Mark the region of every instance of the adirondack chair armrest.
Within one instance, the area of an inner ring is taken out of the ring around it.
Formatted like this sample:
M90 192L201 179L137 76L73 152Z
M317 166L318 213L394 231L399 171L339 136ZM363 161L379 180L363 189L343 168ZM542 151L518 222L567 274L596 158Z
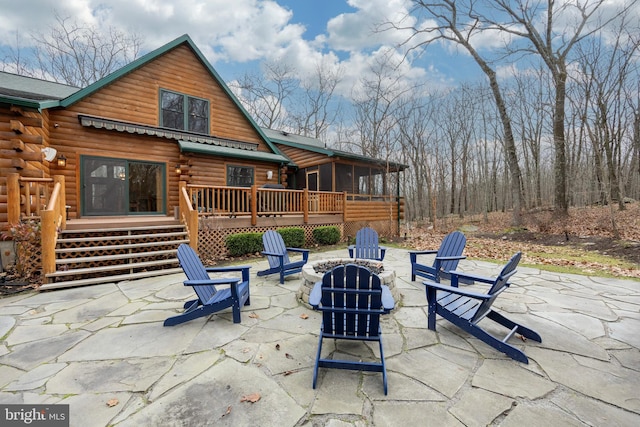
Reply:
M289 251L291 251L303 253L307 253L311 250L308 249L294 248L287 247L289 248L285 248Z
M409 254L412 255L417 255L430 254L434 254L438 252L438 250L422 250L420 251L409 251Z
M489 295L472 291L467 290L448 285L444 285L430 281L423 281L423 285L424 285L428 288L439 290L452 293L459 295L468 297L476 299L485 300L490 299L493 295Z
M385 313L389 313L394 307L395 305L395 301L388 286L386 285L381 285L382 293L381 297L382 303Z
M466 259L466 256L461 255L459 256L438 256L437 255L436 260L442 261L459 260Z
M419 251L409 251L410 258L410 262L413 264L417 264L417 256L420 255L437 254L438 250L423 250Z
M280 253L269 252L267 251L262 251L261 254L267 256L274 256L282 258L284 257L284 254Z
M309 254L310 250L309 249L293 248L286 248L288 252L289 251L300 253L301 253L304 261L306 262L308 259Z
M249 270L252 266L226 266L224 267L207 267L206 270L208 272L218 273L223 272L242 272L242 281L249 281Z
M322 282L320 281L316 282L312 289L310 293L309 299L309 303L313 308L317 310L319 306L321 300L322 294Z
M466 279L470 281L491 284L495 283L495 278L490 278L476 275L456 270L453 270L448 273L451 275L451 282L459 282L461 278Z
M241 278L219 278L221 279L198 280L188 280L184 281L184 286L199 286L224 285L228 284L231 285L235 285L241 282Z

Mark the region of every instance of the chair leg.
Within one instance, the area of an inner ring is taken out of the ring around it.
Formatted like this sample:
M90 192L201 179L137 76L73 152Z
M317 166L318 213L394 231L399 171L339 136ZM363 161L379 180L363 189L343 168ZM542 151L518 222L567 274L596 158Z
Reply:
M436 308L437 303L436 299L437 297L437 293L435 289L427 287L426 289L426 293L428 304L428 329L435 331L436 329Z
M384 393L386 396L388 391L387 380L387 374L385 361L384 356L382 340L380 337L379 344L379 348L382 367L383 385Z
M486 317L505 327L509 329L517 328L516 332L528 339L539 342L542 342L540 335L534 331L509 319L505 317L499 313L492 310Z
M485 343L515 360L523 363L528 364L528 358L522 351L511 345L496 338L492 335L475 325L469 324L469 327L464 329L468 332Z
M239 301L237 300L233 302L232 311L233 323L241 323L241 315Z
M316 387L318 371L319 366L319 362L321 354L323 337L322 338L322 333L321 331L319 338L317 354L315 362L314 370L313 375L313 381L312 388L315 389Z

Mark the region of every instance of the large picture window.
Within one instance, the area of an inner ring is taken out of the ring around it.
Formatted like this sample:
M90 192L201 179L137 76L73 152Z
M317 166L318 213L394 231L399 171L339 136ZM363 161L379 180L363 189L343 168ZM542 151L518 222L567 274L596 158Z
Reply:
M209 101L202 99L193 97L186 95L165 90L161 90L161 126L168 128L180 130L186 130L192 132L205 134L209 134Z
M227 186L249 187L253 185L254 181L254 167L239 166L229 165L227 167Z

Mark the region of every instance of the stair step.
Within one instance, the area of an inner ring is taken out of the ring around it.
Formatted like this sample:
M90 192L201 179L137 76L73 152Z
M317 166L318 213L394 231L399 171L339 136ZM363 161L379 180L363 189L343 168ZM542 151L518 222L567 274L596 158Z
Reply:
M171 259L151 261L136 263L128 263L113 265L96 267L73 269L58 271L46 275L47 278L52 278L97 273L140 268L153 267L178 263L177 257L176 259Z
M180 268L173 268L171 269L167 269L133 273L110 276L105 276L93 278L66 281L51 283L46 283L37 288L41 291L89 285L107 283L115 283L127 280L138 279L142 278L159 276L180 273L184 271Z
M141 231L152 230L174 229L177 228L185 228L184 224L178 223L174 225L165 225L147 226L125 227L102 228L98 229L93 228L85 229L66 229L61 232L62 237L66 234L77 234L94 233L117 232Z
M95 242L104 242L118 240L139 240L147 238L169 238L182 237L187 235L186 230L181 232L163 233L137 234L133 234L110 236L97 236L77 238L62 238L58 239L58 242L63 243L72 243Z
M76 263L105 261L123 259L161 256L170 255L174 255L177 253L177 249L172 249L166 250L144 252L140 252L120 254L96 256L72 258L56 259L56 265L72 264Z
M59 248L55 249L55 253L72 253L76 252L99 251L104 250L127 249L134 249L144 247L161 246L174 245L178 245L184 243L188 244L190 240L186 239L181 240L176 240L156 242L135 243L118 245L94 246L90 246L79 248Z

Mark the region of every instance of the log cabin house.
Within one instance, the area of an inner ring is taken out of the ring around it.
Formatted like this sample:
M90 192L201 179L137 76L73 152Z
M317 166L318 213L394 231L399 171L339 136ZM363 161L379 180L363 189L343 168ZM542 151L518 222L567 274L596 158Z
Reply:
M93 284L179 271L175 256L177 245L187 242L209 261L226 254L225 237L231 234L295 226L303 228L308 245L313 243L312 230L317 226L338 225L345 239L366 225L376 228L381 235L397 235L403 214L403 201L398 192L400 173L406 166L330 149L318 140L259 127L186 34L87 87L81 88L0 72L0 226L5 233L13 224L32 222L40 228L40 240L21 254L30 258L24 261L41 267L42 289Z

